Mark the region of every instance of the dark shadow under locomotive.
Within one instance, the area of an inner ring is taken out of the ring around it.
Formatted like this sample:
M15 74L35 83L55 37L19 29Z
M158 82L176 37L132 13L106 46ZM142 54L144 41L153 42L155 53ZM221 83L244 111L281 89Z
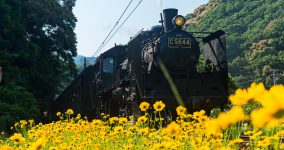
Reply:
M65 90L56 100L52 108L52 113L65 110L71 108L77 113L93 118L98 117L102 113L113 115L139 115L138 105L143 101L153 103L158 100L162 100L166 105L167 110L174 112L178 104L174 97L168 82L164 76L157 61L161 60L166 67L174 82L187 108L191 111L203 109L208 111L214 107L222 106L227 102L228 90L228 73L226 57L226 48L225 33L219 30L201 39L204 44L205 71L201 72L197 72L197 65L199 62L201 52L199 43L192 33L181 30L186 20L181 16L177 14L177 9L164 9L163 14L162 25L154 26L151 30L140 32L125 45L116 46L103 53L98 57L93 65L86 68Z

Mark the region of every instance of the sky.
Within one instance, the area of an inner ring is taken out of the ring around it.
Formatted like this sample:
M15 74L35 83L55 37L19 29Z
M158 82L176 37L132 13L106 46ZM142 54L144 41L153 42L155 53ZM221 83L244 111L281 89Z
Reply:
M75 32L77 36L77 54L89 57L94 55L95 52L100 46L108 34L116 23L128 4L129 4L130 0L77 0L76 5L73 11L78 21L76 25ZM210 0L143 0L142 2L136 10L118 31L116 34L104 47L96 56L112 47L116 44L127 44L130 38L134 36L138 32L142 29L147 30L153 26L159 24L160 14L163 9L170 8L177 8L180 15L185 15L194 11L194 9L203 4L207 3ZM132 2L121 21L119 21L114 31L115 31L135 7L139 2L139 0L132 0Z

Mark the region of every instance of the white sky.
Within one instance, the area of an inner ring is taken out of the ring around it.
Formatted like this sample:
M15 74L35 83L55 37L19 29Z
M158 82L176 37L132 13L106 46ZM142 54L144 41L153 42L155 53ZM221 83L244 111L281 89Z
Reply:
M130 0L77 0L76 5L74 9L74 13L78 20L75 31L77 35L77 51L79 55L88 56L92 56L99 47L118 19L126 7ZM110 48L114 46L115 43L120 44L126 44L131 36L135 35L139 31L143 28L145 30L149 29L153 26L159 24L160 16L162 9L169 8L175 8L179 9L179 14L184 15L193 12L193 10L199 6L208 2L210 0L144 0L141 4L128 20L117 33L107 45L103 48L101 52L103 52ZM120 25L124 20L133 9L138 4L139 0L133 0L132 4L124 16L119 23Z

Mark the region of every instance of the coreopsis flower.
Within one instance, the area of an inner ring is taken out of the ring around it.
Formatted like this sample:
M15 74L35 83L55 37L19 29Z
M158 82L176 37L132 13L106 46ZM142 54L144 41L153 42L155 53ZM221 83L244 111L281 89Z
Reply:
M81 114L77 114L76 118L77 120L81 119Z
M159 111L158 112L163 110L165 108L165 104L161 101L156 101L158 102L155 102L154 106L153 104L155 111Z
M259 147L266 148L271 144L271 139L267 137L264 138L264 139L257 142L257 146Z
M22 135L18 133L14 133L14 135L13 135L9 138L12 142L13 141L17 143L20 143L25 142L25 138L23 137L22 136Z
M59 118L61 116L61 112L57 112L56 114Z
M67 112L66 113L70 115L74 114L74 111L71 109L67 109Z
M58 148L54 147L50 147L49 150L60 150Z
M192 127L192 124L189 122L183 122L181 125L183 129L184 127L184 130L186 130Z
M120 133L124 130L122 126L116 126L114 129L114 133Z
M154 144L152 149L155 150L168 149L170 148L169 145L170 147L169 143L165 142L164 140L163 142Z
M247 104L251 101L259 101L260 98L261 100L262 94L266 92L266 90L263 84L264 83L252 83L250 87L246 89L237 89L234 94L229 97L229 99L232 103L233 104L237 106L241 106L242 105Z
M119 118L117 117L111 117L109 120L110 124L113 124L118 122L119 120Z
M180 106L176 108L177 113L179 116L184 115L185 115L186 109L185 107L181 106Z
M201 110L198 112L194 112L192 116L192 118L196 120L200 120L200 118L201 118L206 115L204 114L206 113L205 110Z
M240 121L248 120L248 116L246 116L242 108L240 107L233 107L231 110L225 113L219 113L221 114L217 117L219 118L208 120L209 128L214 130L225 129L229 126L234 124Z
M229 145L233 145L242 143L243 141L244 143L244 140L239 138L238 139L232 140L229 142Z
M103 125L103 121L102 121L98 119L94 119L93 121L92 119L92 124L97 126L102 125Z
M138 132L143 135L145 135L149 133L149 127L145 127L147 128L142 128L138 129Z
M30 150L39 150L43 148L46 142L46 140L42 138L41 138L36 141L37 142L32 143L29 149Z
M149 109L150 104L147 102L142 102L139 106L140 110L145 112L146 111Z
M149 119L145 116L142 116L138 118L137 121L139 123L143 123L147 121Z
M124 150L132 150L134 146L133 144L128 144L124 146Z
M170 123L164 130L163 128L163 133L169 136L174 136L181 135L183 131L182 130L180 126L180 125L175 122Z
M270 112L268 109L260 108L262 109L254 110L252 111L251 116L251 121L253 126L257 128L261 128L267 125L268 122L273 119L273 114L271 113Z
M276 85L272 87L269 90L270 96L272 100L272 101L276 103L278 107L277 107L280 111L280 109L284 110L284 85Z
M0 149L3 150L13 150L13 148L7 145L3 145L5 146L0 146Z
M246 89L238 89L234 92L236 93L232 95L230 95L229 99L231 102L233 104L237 106L240 106L248 103L251 99L251 98Z
M264 92L266 92L266 90L263 83L252 83L248 89L247 87L247 91L250 99L254 99L255 100L259 99Z
M123 117L121 118L119 118L119 124L123 124L127 123L127 118Z
M28 120L30 126L32 127L34 124L34 120L30 119L31 120Z
M134 132L138 131L138 127L135 125L131 127L128 129L132 132Z
M25 120L20 120L20 127L23 128L29 123Z
M260 128L269 126L271 127L280 123L278 123L284 115L284 95L280 93L284 93L284 86L282 85L277 85L270 88L269 91L263 92L263 94L262 95L258 97L257 101L260 102L263 107L257 110L252 111L251 116L251 121L254 127Z

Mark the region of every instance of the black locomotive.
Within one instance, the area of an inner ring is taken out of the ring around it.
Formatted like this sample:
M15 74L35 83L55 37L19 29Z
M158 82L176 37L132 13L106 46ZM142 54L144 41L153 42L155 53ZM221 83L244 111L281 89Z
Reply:
M166 78L160 68L160 63L164 64L174 83L184 103L189 110L193 111L202 109L209 110L214 107L221 106L226 103L228 92L228 72L226 58L226 50L225 33L220 30L202 38L204 49L205 71L201 72L197 71L197 65L201 56L200 44L192 33L181 30L185 22L184 17L177 15L178 9L164 9L163 14L162 25L153 26L150 31L144 31L140 32L125 45L118 45L108 50L99 56L93 65L86 68L65 90L56 100L52 108L53 113L71 108L76 112L91 118L97 117L102 113L113 115L132 115L138 114L139 105L143 100L152 103L158 100L162 100L166 105L167 110L173 112L178 105Z

